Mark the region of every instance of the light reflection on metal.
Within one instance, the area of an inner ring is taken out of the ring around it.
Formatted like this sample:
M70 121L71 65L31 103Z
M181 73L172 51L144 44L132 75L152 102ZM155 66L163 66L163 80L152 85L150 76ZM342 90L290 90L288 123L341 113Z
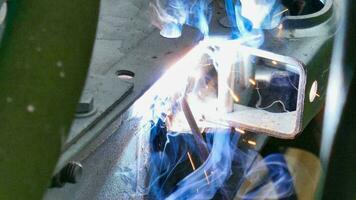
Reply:
M309 96L309 101L312 102L314 101L316 97L320 97L321 96L317 93L318 89L318 82L316 81L314 81L310 89Z
M4 24L3 23L6 17L7 13L7 2L3 2L0 9L0 24Z

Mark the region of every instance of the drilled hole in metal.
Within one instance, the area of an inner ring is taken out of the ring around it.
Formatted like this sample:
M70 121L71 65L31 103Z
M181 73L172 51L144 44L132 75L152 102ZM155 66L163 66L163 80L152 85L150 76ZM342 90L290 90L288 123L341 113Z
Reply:
M117 72L116 70L116 74L119 79L125 80L129 80L133 78L134 78L135 74L134 72L127 70L118 70Z

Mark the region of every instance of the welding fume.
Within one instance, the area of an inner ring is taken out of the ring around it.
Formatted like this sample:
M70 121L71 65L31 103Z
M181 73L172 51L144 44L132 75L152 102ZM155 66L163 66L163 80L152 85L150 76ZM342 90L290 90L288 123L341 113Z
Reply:
M290 171L296 166L290 166L288 155L281 152L261 155L265 140L260 138L273 137L291 141L299 135L313 117L320 111L321 102L324 97L323 85L327 74L321 74L328 70L328 65L309 74L309 68L313 68L313 60L325 55L317 49L313 50L307 45L326 46L333 35L326 35L324 40L307 41L301 30L293 30L293 25L300 26L293 19L319 11L331 2L311 1L246 0L204 1L155 0L150 2L150 11L152 23L160 30L160 36L172 39L181 37L186 27L195 27L201 34L194 47L168 69L161 79L157 81L150 91L153 96L149 122L144 132L149 132L149 142L150 150L148 183L145 191L148 196L157 199L296 199L297 191L295 184L296 175ZM228 30L223 33L216 33L212 20L216 20L218 24ZM305 32L313 31L312 23L303 28ZM309 86L313 84L314 89L308 93ZM219 16L212 16L217 15L214 9L219 9ZM305 56L300 59L300 54ZM306 110L309 116L305 116Z
M353 25L356 2L349 0L94 0L59 1L39 0L0 0L0 199L88 200L122 200L270 200L355 199L356 160L354 111L353 68L356 64L354 53L356 31Z

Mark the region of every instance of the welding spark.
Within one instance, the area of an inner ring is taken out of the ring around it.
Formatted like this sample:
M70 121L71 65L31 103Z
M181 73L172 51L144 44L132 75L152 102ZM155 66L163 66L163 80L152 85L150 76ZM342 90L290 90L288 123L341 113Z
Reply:
M196 168L192 158L190 152L187 152L188 157L190 162L193 169L194 170L196 170Z
M246 142L251 145L256 146L257 143L255 141L249 140Z
M286 9L285 9L278 13L273 16L273 18L281 15L289 10L287 7Z
M239 102L239 98L234 92L231 88L228 87L229 92L231 96L235 102Z
M236 131L240 133L243 134L247 133L242 129L238 128L235 128L235 132Z
M204 170L205 177L207 181L208 184L210 184L210 183L207 172L208 171Z
M250 78L249 81L252 85L256 86L256 81Z

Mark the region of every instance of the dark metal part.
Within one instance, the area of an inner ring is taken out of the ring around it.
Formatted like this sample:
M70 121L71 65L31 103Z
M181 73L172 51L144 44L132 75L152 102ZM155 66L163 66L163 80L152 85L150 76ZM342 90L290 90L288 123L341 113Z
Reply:
M83 114L90 113L94 108L94 98L91 96L82 96L82 97L77 107L76 113L79 114Z
M71 161L55 175L52 179L52 181L50 187L61 187L67 183L77 183L81 177L83 172L83 168L81 164L77 162L73 161Z

